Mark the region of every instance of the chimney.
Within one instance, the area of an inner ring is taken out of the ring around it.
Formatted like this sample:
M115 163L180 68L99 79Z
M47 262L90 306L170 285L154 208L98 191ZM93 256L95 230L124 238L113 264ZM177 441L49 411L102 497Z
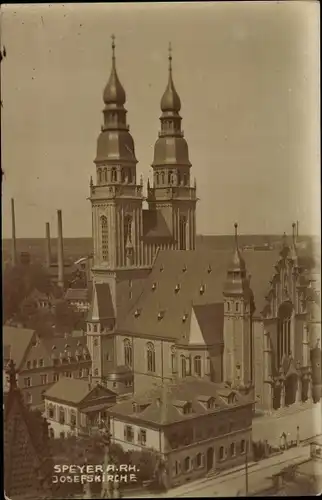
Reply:
M46 222L46 266L49 268L51 264L51 249L50 232L50 226L49 222Z
M15 213L14 200L12 197L11 202L11 206L12 226L12 265L15 266L17 265L17 255L16 240L16 236L15 217Z
M64 288L64 260L63 243L63 239L62 218L62 211L58 209L57 213L58 221L58 286L62 288Z

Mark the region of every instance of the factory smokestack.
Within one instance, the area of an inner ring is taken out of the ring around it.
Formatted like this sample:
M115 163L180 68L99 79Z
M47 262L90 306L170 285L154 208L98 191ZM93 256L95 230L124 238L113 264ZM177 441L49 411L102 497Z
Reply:
M16 238L16 234L15 217L15 213L14 200L12 197L11 202L11 206L12 226L12 265L15 266L17 265L17 257Z
M64 287L64 260L63 243L63 239L62 218L62 211L58 209L57 213L58 219L58 286L62 288Z
M46 224L46 266L49 267L50 267L51 263L51 248L50 229L50 225L48 221Z

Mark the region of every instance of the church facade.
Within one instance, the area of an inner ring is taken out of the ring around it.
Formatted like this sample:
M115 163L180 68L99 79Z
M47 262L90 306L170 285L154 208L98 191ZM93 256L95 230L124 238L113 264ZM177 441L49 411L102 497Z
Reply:
M93 379L123 394L144 391L154 385L191 376L216 382L225 382L246 392L252 391L258 407L268 411L320 397L321 347L320 300L319 291L311 289L298 255L294 225L290 241L285 235L279 250L240 252L236 223L235 228L235 247L231 253L196 247L196 183L192 182L188 146L181 129L181 102L173 81L171 52L169 56L168 84L161 100L161 129L154 148L152 185L148 180L146 200L143 195L143 180L138 181L134 142L127 125L125 105L126 96L117 74L113 39L111 76L104 90L104 123L97 141L96 168L96 181L90 183L93 230L93 296L87 324L87 345L91 355ZM147 201L148 209L143 209L143 201Z

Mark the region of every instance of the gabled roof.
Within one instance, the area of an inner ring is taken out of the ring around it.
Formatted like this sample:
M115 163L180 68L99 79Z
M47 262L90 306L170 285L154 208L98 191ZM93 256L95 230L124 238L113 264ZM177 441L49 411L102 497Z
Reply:
M215 251L204 247L194 251L159 251L150 274L145 280L142 292L125 317L118 322L118 332L129 332L134 335L142 335L173 339L185 343L189 337L191 313L193 307L199 323L202 327L207 337L211 336L214 342L217 341L209 329L209 317L215 322L216 330L220 330L223 320L220 313L222 309L224 284L232 252L222 251ZM245 252L244 257L246 264L247 273L251 275L250 285L254 295L256 310L258 316L265 305L265 296L269 288L269 281L274 271L274 265L278 258L278 252L272 251L263 251L259 252ZM161 313L162 319L157 316Z
M143 232L144 238L154 238L158 239L161 238L172 239L172 234L161 211L157 210L143 210Z
M58 381L45 392L44 397L47 399L58 399L65 402L74 404L78 405L94 391L99 387L101 390L106 392L106 396L112 396L115 394L113 392L102 386L97 385L95 386L91 386L88 381L80 379L71 378L65 377L61 377Z
M6 346L4 354L7 355L10 350L10 357L14 362L16 366L17 370L19 370L23 361L23 359L29 347L34 339L36 335L35 330L17 327L18 328L4 325L3 328L3 347Z
M93 295L91 305L87 319L91 321L100 321L113 318L115 317L114 307L109 283L94 283L93 286Z
M108 410L111 414L119 418L125 417L134 421L138 419L149 424L166 425L186 420L217 411L222 411L233 406L237 407L241 405L252 404L253 402L251 395L245 395L231 389L228 390L235 393L236 398L234 403L229 403L220 396L220 390L225 386L210 381L193 377L188 377L180 380L176 384L166 383L162 386L156 387L150 391L143 393L136 394L132 397L115 405ZM214 407L208 409L203 403L204 400L209 400L214 397ZM189 402L191 405L191 412L185 414L182 410ZM137 408L143 408L139 412Z

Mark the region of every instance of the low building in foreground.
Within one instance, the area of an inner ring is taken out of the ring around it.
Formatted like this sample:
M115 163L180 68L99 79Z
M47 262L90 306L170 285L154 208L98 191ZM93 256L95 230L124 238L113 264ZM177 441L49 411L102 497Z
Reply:
M139 450L152 449L159 453L166 464L170 486L176 486L185 482L196 479L214 471L235 466L245 462L246 454L251 449L252 431L253 396L252 392L234 390L228 386L192 377L188 377L175 383L166 383L161 387L157 386L149 392L132 396L107 410L110 420L111 442L118 443L126 450L134 449Z
M94 385L84 380L65 377L61 377L58 382L48 389L44 394L45 408L45 414L50 427L49 431L52 438L63 438L69 435L88 435L93 430L99 426L99 423L107 418L106 410L116 402L116 394L104 387L99 385Z

